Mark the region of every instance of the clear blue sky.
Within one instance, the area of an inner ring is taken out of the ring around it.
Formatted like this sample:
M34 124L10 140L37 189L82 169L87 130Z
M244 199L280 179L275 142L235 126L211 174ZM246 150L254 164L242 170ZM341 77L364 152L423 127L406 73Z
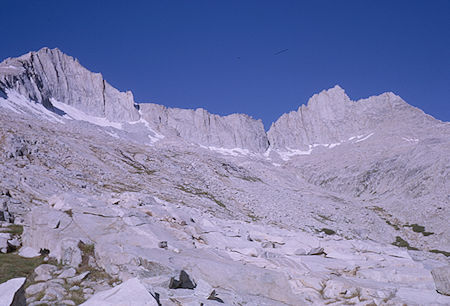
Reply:
M202 107L217 114L244 113L262 119L267 127L283 113L296 109L315 93L338 84L345 89L350 98L358 99L388 91L396 92L409 103L442 120L450 121L450 0L416 1L280 1L217 1L213 0L157 1L30 1L2 0L0 11L1 44L0 58L13 57L45 46L56 47L77 58L90 70L102 73L107 81L121 90L133 90L136 102L153 102L173 107L192 108ZM275 53L285 49L289 49L277 55Z

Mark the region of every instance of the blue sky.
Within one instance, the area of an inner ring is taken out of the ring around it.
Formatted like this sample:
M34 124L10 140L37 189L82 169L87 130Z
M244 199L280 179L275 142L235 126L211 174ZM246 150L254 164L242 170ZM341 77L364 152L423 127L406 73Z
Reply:
M102 73L107 81L120 90L132 90L137 102L153 102L173 107L190 108L202 107L217 114L245 113L263 121L267 127L283 113L296 109L315 93L338 84L355 100L388 91L394 92L411 104L444 121L450 121L450 0L420 1L274 1L213 1L171 1L28 1L2 0L0 15L0 27L2 31L0 58L13 57L45 46L59 48L64 52L77 58L90 70ZM289 49L277 55L279 51Z

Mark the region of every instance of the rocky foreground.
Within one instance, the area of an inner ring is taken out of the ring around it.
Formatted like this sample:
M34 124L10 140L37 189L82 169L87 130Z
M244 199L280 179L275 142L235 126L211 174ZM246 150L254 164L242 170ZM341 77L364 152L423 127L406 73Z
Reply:
M134 104L131 94L117 92L98 74L92 74L73 59L56 50L43 49L16 59L8 59L0 65L0 305L369 305L450 305L449 231L450 173L450 126L427 115L390 93L360 101L351 101L339 86L315 95L307 105L281 117L266 134L261 123L244 115L216 116L202 110L178 110L152 104Z

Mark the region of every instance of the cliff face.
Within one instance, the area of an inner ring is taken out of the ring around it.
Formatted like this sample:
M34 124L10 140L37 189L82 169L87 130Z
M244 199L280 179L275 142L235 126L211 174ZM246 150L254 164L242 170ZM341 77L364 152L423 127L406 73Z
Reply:
M91 116L102 117L114 122L129 122L138 121L141 117L137 109L131 92L121 92L114 88L105 81L100 73L94 73L81 66L77 60L56 49L44 48L36 52L31 52L20 57L7 59L0 64L0 91L5 97L7 90L13 90L34 101L42 104L49 109L56 110L51 103L51 98L74 107ZM193 110L169 108L154 104L140 104L142 117L148 121L159 130L177 135L187 140L201 145L231 148L242 148L257 152L264 152L268 146L267 137L262 122L253 119L246 115L234 114L227 116L220 116L212 114L202 109Z
M327 144L340 143L354 136L371 133L377 130L394 127L400 129L412 124L416 125L432 119L420 110L409 105L398 96L390 92L357 101L351 101L342 88L335 86L335 87L317 94L310 98L307 105L300 106L298 110L282 115L277 121L273 123L267 134L272 147L276 149L280 148L301 149L312 144Z
M209 147L236 148L246 149L252 152L264 152L269 148L276 150L304 150L316 144L335 144L344 142L355 136L367 135L376 131L386 132L390 129L409 131L425 126L433 119L417 109L409 105L393 93L387 93L357 101L351 101L342 88L336 86L313 96L306 105L300 106L298 110L283 115L265 132L262 122L243 114L234 114L226 116L214 115L203 109L191 110L165 107L161 105L146 103L136 105L131 92L120 92L105 81L100 73L94 73L81 66L77 60L56 49L44 48L36 52L31 52L20 57L7 59L0 64L0 93L4 98L8 91L14 91L52 110L57 110L51 103L51 99L70 105L90 116L101 117L113 122L134 122L144 119L155 129L167 136L179 136L190 142Z
M92 116L104 117L111 121L131 121L140 119L138 113L134 106L132 92L123 93L114 88L105 81L100 73L93 73L81 66L77 60L64 54L58 49L44 48L36 52L31 52L20 57L7 59L0 64L0 89L4 92L8 89L12 89L36 102L40 103L50 109L52 108L50 100L52 98L76 108Z
M163 131L169 128L173 130L176 134L189 141L203 145L208 146L230 148L240 148L247 149L254 152L264 152L268 147L268 142L264 127L260 120L255 120L244 114L234 114L226 116L220 116L212 114L203 109L190 110L190 109L167 108L161 105L153 104L140 104L142 117L159 130Z

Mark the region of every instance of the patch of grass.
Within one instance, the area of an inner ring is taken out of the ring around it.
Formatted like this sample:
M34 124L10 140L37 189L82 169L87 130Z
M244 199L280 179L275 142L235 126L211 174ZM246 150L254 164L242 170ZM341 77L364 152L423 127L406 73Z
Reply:
M406 249L411 250L420 250L414 247L410 246L408 242L400 237L401 236L396 236L396 241L391 244L398 247L408 248Z
M386 223L391 226L396 230L398 230L396 231L400 230L400 227L396 224L391 223L389 220L385 220Z
M334 222L331 218L324 215L319 214L318 216L324 220L332 222Z
M28 258L24 258L16 254L11 253L7 254L0 254L0 284L10 279L20 277L27 277L33 273L34 269L38 266L43 263L43 257Z
M251 221L255 221L255 222L260 220L261 218L257 216L252 214L253 213L248 213L247 216L253 220Z
M425 231L425 227L417 224L412 224L410 225L406 224L405 227L411 227L413 231L417 233L421 233L422 235L427 236L434 234L433 232L429 232Z
M7 230L4 232L14 235L22 235L23 231L23 226L21 225L12 224L7 226Z
M128 156L121 151L119 151L119 152L122 157L122 159L121 160L129 166L135 169L137 174L144 174L151 175L155 173L157 171L149 169L144 165L136 161L132 158Z
M133 192L137 192L141 190L135 186L128 185L120 182L113 182L110 184L104 184L100 187L102 187L116 193Z
M262 182L262 180L261 179L257 177L247 176L242 176L238 178L251 182Z
M91 257L95 258L95 248L94 244L89 244L85 243L80 240L78 244L78 248L81 250L82 256L82 261L78 269L80 273L85 271L90 270L89 263L89 257Z
M375 206L368 208L376 212L384 212L386 211L382 208L378 206Z
M197 188L193 187L185 186L181 185L177 185L177 189L178 189L184 192L199 196L205 197L213 201L218 205L221 207L226 208L225 204L223 204L220 200L216 199L213 195L207 192Z
M428 251L432 253L442 254L447 257L449 257L450 256L450 252L443 251L435 249Z
M84 296L83 290L81 287L80 289L71 291L71 294L70 299L77 305L79 305L86 301L85 297Z
M419 233L423 232L425 231L425 227L417 224L412 224L411 226L413 231Z
M45 295L45 290L41 291L36 295L36 301L40 301ZM40 305L42 305L41 303Z
M326 228L323 228L319 231L322 232L323 232L327 235L333 235L337 233L334 231L334 230Z
M82 273L86 271L89 271L88 279L92 281L98 282L102 280L106 280L110 286L115 283L120 282L120 279L111 277L105 270L100 268L96 267L89 266L89 257L95 258L95 245L93 244L83 243L81 240L78 244L78 248L82 251L82 261L77 270L78 273ZM78 305L78 301L84 302L85 298L82 292L73 291L71 299Z

